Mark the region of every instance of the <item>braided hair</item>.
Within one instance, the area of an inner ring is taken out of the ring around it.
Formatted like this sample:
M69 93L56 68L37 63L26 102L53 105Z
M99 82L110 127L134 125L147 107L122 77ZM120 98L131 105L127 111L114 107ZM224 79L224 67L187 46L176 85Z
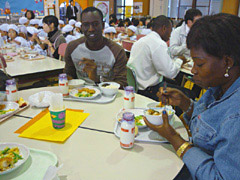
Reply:
M224 13L220 13L215 15L210 16L206 16L196 21L191 28L189 33L187 37L187 46L190 50L191 48L197 49L201 48L208 54L221 59L225 56L231 57L234 61L234 66L240 66L240 17Z

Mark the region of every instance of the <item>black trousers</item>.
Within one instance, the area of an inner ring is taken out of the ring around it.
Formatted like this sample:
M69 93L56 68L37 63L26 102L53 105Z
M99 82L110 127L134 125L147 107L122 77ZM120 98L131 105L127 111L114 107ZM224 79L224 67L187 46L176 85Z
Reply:
M184 165L180 171L177 175L173 180L192 180L192 178L190 173L186 165L184 163Z

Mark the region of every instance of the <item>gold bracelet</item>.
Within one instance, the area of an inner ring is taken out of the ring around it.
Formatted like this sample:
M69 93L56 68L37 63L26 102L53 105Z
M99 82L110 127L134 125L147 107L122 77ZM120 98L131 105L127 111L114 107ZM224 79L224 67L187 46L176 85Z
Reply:
M186 149L187 147L191 145L189 142L187 142L183 143L178 149L177 152L176 152L179 157L181 158L181 157L183 153Z

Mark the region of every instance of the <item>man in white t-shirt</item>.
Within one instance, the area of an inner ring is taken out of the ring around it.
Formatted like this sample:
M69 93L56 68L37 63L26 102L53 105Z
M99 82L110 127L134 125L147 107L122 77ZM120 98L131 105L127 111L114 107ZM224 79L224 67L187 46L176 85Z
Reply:
M202 16L202 14L200 10L196 9L190 9L188 10L187 10L185 15L183 24L174 30L171 35L170 40L170 46L169 50L171 55L171 57L181 56L185 56L187 58L191 57L190 56L190 51L186 46L186 40L188 33L190 29L197 19L201 18Z
M178 58L174 59L171 58L168 53L168 48L166 43L169 39L172 30L172 26L170 20L165 16L161 15L156 18L153 23L152 29L153 31L146 36L135 42L132 48L129 60L127 66L132 68L135 71L138 85L139 87L138 93L154 99L158 101L158 97L156 95L159 89L163 84L163 77L166 77L172 79L176 77L180 70L182 64L187 60L183 58L183 60Z

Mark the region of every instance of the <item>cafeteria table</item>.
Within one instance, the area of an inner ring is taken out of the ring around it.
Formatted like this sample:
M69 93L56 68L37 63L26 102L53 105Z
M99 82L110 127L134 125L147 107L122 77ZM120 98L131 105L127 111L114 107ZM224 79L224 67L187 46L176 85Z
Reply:
M30 107L6 120L0 124L0 136L1 142L14 142L22 144L30 148L34 148L52 152L58 157L58 165L64 164L58 173L61 180L98 180L102 179L107 180L155 180L159 179L170 180L174 178L184 164L177 156L172 146L168 143L149 143L135 142L133 149L121 149L119 139L115 136L113 132L116 119L116 115L123 106L123 90L120 90L114 101L106 104L100 104L71 101L64 101L65 107L75 109L81 109L90 114L87 118L73 134L63 143L58 143L18 137L14 132L15 131L43 110L43 108L38 108ZM19 91L19 96L27 100L29 96L41 91L46 91L59 92L59 88L56 86L54 87L49 87L25 90ZM146 97L136 94L135 99L135 107L146 108L147 104L155 101ZM182 133L186 133L183 124L180 129ZM179 121L178 117L174 117Z

